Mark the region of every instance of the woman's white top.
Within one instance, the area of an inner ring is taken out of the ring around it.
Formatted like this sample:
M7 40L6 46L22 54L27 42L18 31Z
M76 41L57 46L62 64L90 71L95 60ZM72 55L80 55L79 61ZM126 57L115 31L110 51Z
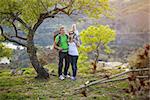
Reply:
M69 55L76 56L80 55L78 53L77 45L73 42L69 42L68 45L69 43L69 52L68 50Z
M75 30L74 32L78 37L79 35L79 34L78 30Z

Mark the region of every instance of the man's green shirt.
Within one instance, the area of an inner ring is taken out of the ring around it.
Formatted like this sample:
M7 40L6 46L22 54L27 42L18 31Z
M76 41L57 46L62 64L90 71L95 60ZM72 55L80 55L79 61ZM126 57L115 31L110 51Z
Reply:
M60 35L62 34L60 34L56 36L55 40L56 44L57 44L59 40L60 45L59 43L59 47L61 47L63 49L62 52L68 52L68 39L66 35L67 34ZM59 39L59 35L60 37L60 42Z

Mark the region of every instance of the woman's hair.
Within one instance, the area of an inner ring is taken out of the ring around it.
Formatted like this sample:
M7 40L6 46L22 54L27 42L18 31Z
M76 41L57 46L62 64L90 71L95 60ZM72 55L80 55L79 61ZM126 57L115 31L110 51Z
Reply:
M74 35L69 35L69 42L74 39Z

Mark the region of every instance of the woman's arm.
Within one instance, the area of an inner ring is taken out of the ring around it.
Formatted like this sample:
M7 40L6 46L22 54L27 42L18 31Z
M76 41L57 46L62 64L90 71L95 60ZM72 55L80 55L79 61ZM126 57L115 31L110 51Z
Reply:
M75 42L76 46L79 48L80 47L80 43L78 42L79 41Z

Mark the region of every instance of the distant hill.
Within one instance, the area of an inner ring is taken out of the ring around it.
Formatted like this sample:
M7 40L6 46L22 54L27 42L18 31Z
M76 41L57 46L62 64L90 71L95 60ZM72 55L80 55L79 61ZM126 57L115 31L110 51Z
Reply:
M149 20L150 16L150 1L148 0L112 0L112 6L116 9L116 13L115 14L116 18L114 23L116 28L122 32L126 33L129 32L150 32L150 18Z
M53 43L53 37L52 33L57 30L58 30L59 27L63 25L66 26L66 30L70 30L71 25L76 22L78 30L80 31L87 28L89 26L96 22L100 24L107 25L116 30L117 34L117 39L115 43L119 43L120 46L122 43L127 45L126 42L130 44L140 43L141 45L144 43L150 42L149 38L147 37L150 37L150 21L149 16L150 18L150 13L149 8L150 10L150 5L149 0L110 0L111 2L111 6L115 9L114 12L115 19L113 20L103 17L100 19L93 19L89 18L86 16L81 14L79 15L74 15L70 16L64 15L58 15L54 18L47 19L42 23L38 29L36 34L34 40L37 45L44 46L52 45ZM133 35L132 37L132 34L144 34L142 35ZM128 39L131 40L130 43L129 43ZM143 38L146 37L146 39ZM125 35L122 34L127 34Z
M111 6L115 9L114 12L115 19L113 20L103 17L100 19L91 19L84 15L74 15L70 16L62 15L58 15L54 18L47 19L42 23L38 29L34 38L34 41L36 45L43 46L48 46L53 44L53 32L59 29L60 26L64 25L66 28L66 30L70 30L71 25L75 23L77 24L77 29L78 27L79 32L91 25L92 25L96 22L100 24L107 25L116 30L117 34L116 41L110 44L114 51L115 49L115 53L110 56L110 57L114 58L115 61L126 61L127 56L136 49L142 46L144 45L142 44L150 43L150 1L148 0L110 0L111 2ZM4 27L4 30L7 30L7 32L12 32L12 31L9 27ZM28 60L24 60L25 64L28 64L29 60L27 59ZM20 32L22 37L25 33L21 32ZM25 54L23 51L21 55ZM22 64L22 61L18 63ZM24 58L18 58L21 59L26 59ZM28 65L24 65L22 66L26 66ZM23 57L27 57L25 56L23 56Z
M66 31L70 30L72 24L75 23L72 18L66 15L58 15L54 18L46 19L40 26L37 31L37 34L36 34L34 39L36 44L40 45L41 46L45 46L52 45L53 43L53 32L59 29L60 26L65 26Z

